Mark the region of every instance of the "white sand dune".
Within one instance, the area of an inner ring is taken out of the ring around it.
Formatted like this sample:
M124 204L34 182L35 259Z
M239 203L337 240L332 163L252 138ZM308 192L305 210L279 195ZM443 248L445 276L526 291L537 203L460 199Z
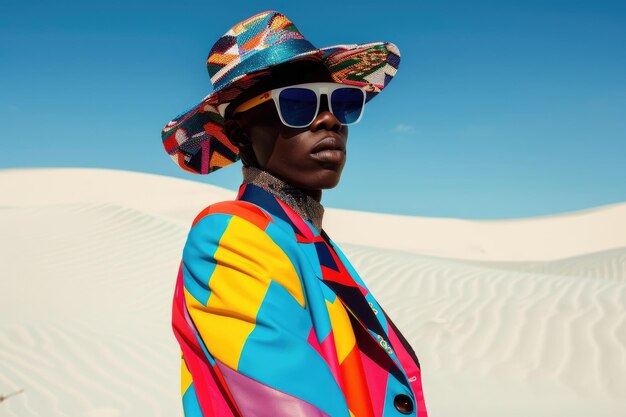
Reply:
M476 416L626 416L626 203L541 218L488 221L422 218L326 209L325 228L344 251L390 316L414 347L422 363L427 401L431 417ZM99 169L1 169L0 180L0 395L25 390L0 402L0 416L81 416L92 417L181 415L179 387L179 351L170 328L170 309L176 271L188 229L195 214L211 202L234 198L235 192L200 183L142 173ZM357 233L367 224L377 239L368 241Z
M324 218L324 228L337 241L458 259L472 259L492 261L540 261L564 258L612 249L626 247L626 202L556 215L506 220L469 220L453 218L435 218L387 214L327 208ZM0 205L26 207L34 205L80 203L93 202L114 204L165 217L186 226L203 207L217 201L235 198L236 192L207 184L159 175L118 170L71 168L41 168L37 169L2 169L2 179Z
M555 215L517 219L495 220L470 220L451 218L431 218L377 213L372 217L373 213L334 209L329 214L325 227L332 231L335 240L382 248L389 248L423 254L461 259L479 259L491 261L536 261L551 260L602 251L626 246L626 204L622 203Z

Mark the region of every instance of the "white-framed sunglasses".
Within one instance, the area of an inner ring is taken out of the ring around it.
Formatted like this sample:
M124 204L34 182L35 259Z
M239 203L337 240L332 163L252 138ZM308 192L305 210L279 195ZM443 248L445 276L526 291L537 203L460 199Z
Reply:
M233 111L231 115L248 110L269 100L273 100L281 121L286 126L294 128L301 128L309 126L317 116L320 106L321 95L326 95L329 110L339 120L342 125L351 125L359 122L363 114L366 96L365 88L332 82L313 82L287 86L270 90L248 100L241 104Z

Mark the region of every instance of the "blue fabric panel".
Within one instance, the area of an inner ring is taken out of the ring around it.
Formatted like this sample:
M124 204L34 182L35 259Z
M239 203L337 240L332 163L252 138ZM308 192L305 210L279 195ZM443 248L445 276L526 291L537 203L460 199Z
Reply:
M416 402L414 396L404 385L399 382L390 374L388 374L388 379L383 412L383 416L414 417L419 416ZM400 394L404 394L408 396L412 399L414 407L412 413L408 414L402 413L395 407L394 402L395 397Z
M308 336L312 327L310 316L283 286L274 281L270 285L257 316L257 324L244 345L237 371L262 383L308 402L312 404L333 417L348 416L346 400L328 365L319 354L308 342Z
M199 404L195 389L193 382L185 392L182 398L184 417L204 417Z
M210 294L210 290L208 284L215 268L216 262L214 256L219 244L220 239L227 227L230 220L233 216L228 214L210 214L198 221L192 228L189 233L183 252L183 260L184 286L198 302L206 306Z

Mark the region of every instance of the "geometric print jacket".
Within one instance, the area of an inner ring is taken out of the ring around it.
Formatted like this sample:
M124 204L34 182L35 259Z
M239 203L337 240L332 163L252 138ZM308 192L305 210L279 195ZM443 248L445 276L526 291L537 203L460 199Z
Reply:
M253 183L242 183L235 200L215 203L202 210L193 221L182 254L173 301L172 322L174 333L181 349L181 393L184 417L381 417L408 416L427 417L419 362L412 348L374 297L339 247L323 230L319 232L309 220L303 218L281 199Z

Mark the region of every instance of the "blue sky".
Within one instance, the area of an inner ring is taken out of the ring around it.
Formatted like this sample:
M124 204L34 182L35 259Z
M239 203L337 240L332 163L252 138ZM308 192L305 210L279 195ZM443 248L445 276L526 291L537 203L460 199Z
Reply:
M495 219L553 214L626 201L626 1L345 1L319 1L306 8L304 1L175 1L42 2L1 0L0 31L0 122L2 126L0 168L31 167L99 167L157 173L236 189L242 180L239 162L204 177L180 170L163 150L159 131L170 119L197 103L212 90L204 62L213 43L235 23L264 10L278 10L287 15L313 44L317 46L385 40L397 44L403 56L398 74L385 91L368 104L362 122L350 128L347 163L339 186L324 192L322 203L327 207L427 216Z

